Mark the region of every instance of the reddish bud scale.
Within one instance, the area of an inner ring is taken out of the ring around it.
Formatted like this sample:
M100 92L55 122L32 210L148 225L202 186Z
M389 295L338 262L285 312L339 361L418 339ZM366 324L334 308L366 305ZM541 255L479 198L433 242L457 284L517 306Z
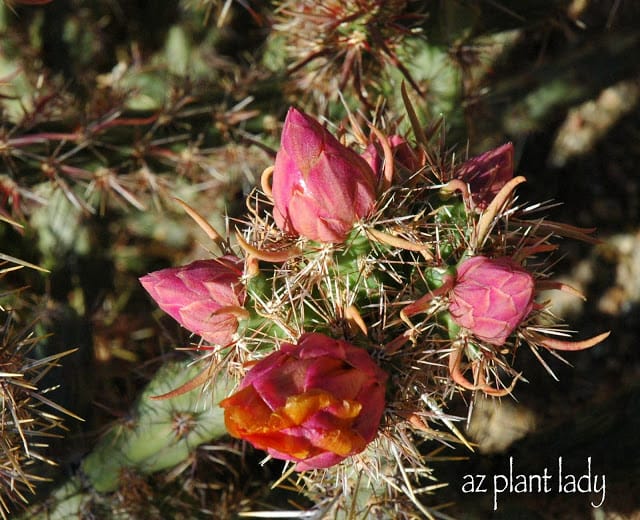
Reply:
M417 154L407 141L400 135L395 134L388 137L389 144L391 148L396 163L410 172L414 173L422 167ZM383 159L379 149L374 143L370 143L361 155L369 165L371 169L375 172L377 177L380 177L383 163Z

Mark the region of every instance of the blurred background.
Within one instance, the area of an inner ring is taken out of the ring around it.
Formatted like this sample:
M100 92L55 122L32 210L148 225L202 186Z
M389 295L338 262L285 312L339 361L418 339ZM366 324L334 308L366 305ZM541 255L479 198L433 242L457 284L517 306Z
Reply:
M516 151L516 171L529 180L518 192L522 201L554 202L549 218L596 230L597 244L565 240L554 266L555 274L586 294L586 301L554 295L553 310L585 338L611 329L609 340L595 348L565 356L572 366L547 355L555 380L526 348L516 361L528 376L511 397L497 402L477 399L466 433L478 446L474 454L457 449L434 461L434 476L446 485L427 498L430 506L453 518L640 518L640 391L639 318L640 284L640 3L632 0L450 0L357 0L314 2L307 0L100 0L0 1L0 384L3 398L0 506L8 519L24 508L52 504L54 487L77 474L78 465L113 424L125 424L143 387L160 367L189 355L174 348L189 346L189 335L156 307L137 282L147 272L209 256L206 237L172 198L182 198L221 230L242 218L245 197L273 159L286 109L292 104L342 129L348 110L387 129L409 130L400 90L403 82L425 128L442 117L447 146L463 158L512 140ZM107 494L92 490L91 504L69 511L67 518L232 518L240 511L305 505L305 499L288 490L269 491L282 469L277 463L258 465L263 455L227 438L192 450L173 466L156 471L121 471L118 489ZM555 464L560 455L580 473L591 456L594 473L607 475L606 503L592 509L593 494L505 494L495 512L491 493L462 493L464 475L503 473L511 456L532 474ZM452 404L465 416L466 402Z

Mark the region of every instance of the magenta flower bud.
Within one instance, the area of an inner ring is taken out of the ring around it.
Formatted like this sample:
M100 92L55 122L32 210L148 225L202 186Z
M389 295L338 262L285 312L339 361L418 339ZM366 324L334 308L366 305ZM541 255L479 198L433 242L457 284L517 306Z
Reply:
M239 279L243 273L243 261L231 254L216 259L200 260L178 268L169 268L153 272L140 278L140 282L162 310L171 316L182 326L213 344L226 345L230 343L238 327L238 317L245 299L245 290Z
M304 236L312 240L323 242L343 242L357 221L369 215L373 209L376 198L377 181L373 172L364 159L354 151L344 146L315 120L294 108L290 108L285 121L281 139L281 146L276 157L272 180L272 189L275 221L279 228L290 234Z
M496 346L503 345L509 336L529 314L533 306L535 287L533 276L511 258L505 257L492 259L482 256L476 256L466 260L458 267L456 280L450 295L449 310L454 321L459 325L469 330L479 339Z
M405 139L401 135L394 134L388 137L389 144L391 147L396 163L405 168L410 172L413 173L420 169L422 166L416 153ZM383 156L379 146L374 143L370 143L361 155L369 165L371 169L375 172L377 177L381 176L381 171L383 163Z
M237 392L220 403L224 410L226 428L231 435L246 440L257 448L265 450L275 458L296 462L296 470L300 471L331 466L354 454L361 452L376 436L385 406L385 383L388 375L377 366L366 351L342 340L336 340L319 333L308 333L301 337L297 346L286 343L277 351L258 362L246 375Z
M512 142L499 147L472 158L463 163L456 172L455 177L469 184L473 201L480 210L485 209L504 185L513 178L514 168L514 151Z

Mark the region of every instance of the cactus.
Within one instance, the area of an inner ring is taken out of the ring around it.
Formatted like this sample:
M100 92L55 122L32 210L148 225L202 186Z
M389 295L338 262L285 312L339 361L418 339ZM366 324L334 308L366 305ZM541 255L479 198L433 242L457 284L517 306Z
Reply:
M74 477L52 493L56 498L51 507L47 504L29 511L29 518L64 518L68 515L77 516L101 503L96 497L117 491L124 493L131 483L125 476L128 472L133 478L171 469L185 463L198 446L216 439L225 434L222 410L212 405L231 390L233 381L224 374L212 379L212 383L204 389L200 388L169 398L157 399L197 376L203 369L197 364L187 361L165 363L141 394L129 417L111 426L100 439L89 456L83 460L80 470L80 477ZM139 507L152 503L151 497L144 497L145 502L138 504L133 501L122 505L130 508Z
M544 364L542 352L581 351L604 341L608 332L582 341L569 341L544 304L533 300L541 290L575 290L547 279L545 257L556 249L553 239L564 235L590 241L588 231L530 216L535 207L514 203L514 189L526 179L513 175L513 148L509 144L461 163L439 156L419 126L401 142L417 141L411 152L418 165L408 170L406 159L396 161L388 137L374 127L369 142L377 144L386 161L364 161L305 114L290 109L284 124L281 146L273 166L263 172L262 191L250 195L247 205L255 207L236 239L245 259L244 276L236 273L227 285L246 284L245 313L233 313L248 322L231 342L213 343L210 348L220 370L243 377L238 391L222 402L228 431L279 459L295 462L294 471L315 470L299 479L303 491L321 507L330 496L338 510L381 508L385 515L430 514L416 491L419 474L429 474L414 439L421 435L437 438L435 422L449 429L448 437L466 442L445 412L454 395L467 390L493 396L508 396L522 376L511 367L520 343L527 343ZM205 337L200 323L189 324L180 317L202 297L193 291L200 263L183 266L183 281L165 296L154 289L164 275L173 280L173 273L153 273L156 282L146 288L168 310L168 298L176 302L182 326ZM361 397L359 365L348 357L356 353L379 363L378 385L388 379L385 403L372 402L374 390ZM225 255L215 260L225 266L230 244L192 208L186 207ZM210 312L211 330L218 331L217 318L230 308ZM374 494L356 490L361 478L372 483ZM358 175L339 177L347 162ZM391 482L403 478L404 493L397 493ZM343 483L343 491L328 488L335 479ZM379 431L377 441L368 432L371 425ZM406 105L412 120L416 121L411 104ZM282 330L271 336L274 323ZM378 172L369 164L384 164ZM382 403L384 415L374 412ZM219 282L212 278L209 292ZM409 467L417 474L406 478Z
M398 48L404 40L418 35L424 15L418 13L414 2L403 0L384 2L377 0L354 0L346 2L326 2L322 4L307 1L288 0L277 3L276 9L277 17L272 38L284 39L287 52L287 60L292 61L287 70L292 73L300 91L333 98L337 92L344 92L350 84L350 90L366 106L372 106L375 102L374 94L382 92L382 86L376 80L388 66L397 69L416 90L421 91L408 69L399 56Z
M635 73L635 65L624 58L638 46L637 30L625 20L623 30L592 38L598 29L579 31L580 20L600 8L589 3L523 1L516 7L471 0L426 5L412 0L352 0L341 2L218 0L169 2L153 9L142 2L96 2L90 6L54 1L0 3L0 216L5 223L2 259L21 257L52 270L48 279L21 271L6 291L29 284L38 302L46 303L48 318L35 325L36 334L64 336L63 308L93 331L93 340L81 345L84 381L68 383L100 406L90 407L81 450L43 455L44 460L72 461L65 471L20 472L16 491L7 487L5 510L13 512L36 491L32 479L51 477L55 483L40 488L24 518L208 516L272 514L354 517L406 518L438 516L437 443L471 448L460 424L476 399L511 396L532 368L521 364L524 349L555 377L549 357L590 348L607 339L607 331L578 341L552 312L546 290L582 296L567 284L553 281L551 272L562 237L593 245L593 231L548 219L554 205L522 202L524 176L534 174L532 162L517 166L525 135L558 121L558 112ZM161 350L176 346L195 352L188 362L165 361L145 388L140 387ZM44 367L61 360L40 337L36 351ZM59 416L48 426L40 413L33 428L62 430ZM247 459L217 465L216 449L226 462L238 446ZM77 403L66 392L54 410L74 410ZM595 64L611 73L581 81ZM103 432L92 446L87 432ZM287 503L278 484L292 493ZM153 310L144 287L160 309ZM544 66L531 67L534 54ZM218 499L225 510L212 511Z
M53 466L57 463L47 456L47 449L51 441L64 436L64 418L80 419L77 415L53 401L48 395L55 389L41 386L47 373L59 366L60 360L73 352L73 349L44 357L36 355L35 351L44 338L33 334L34 323L21 323L22 307L26 306L19 293L8 291L0 296L2 322L0 328L0 398L2 405L0 416L0 428L2 432L0 455L0 517L6 519L18 508L25 505L36 492L36 485L45 480L46 470L42 466ZM27 267L28 263L2 255L3 259L15 262L18 267ZM2 269L0 277L4 275L15 267Z

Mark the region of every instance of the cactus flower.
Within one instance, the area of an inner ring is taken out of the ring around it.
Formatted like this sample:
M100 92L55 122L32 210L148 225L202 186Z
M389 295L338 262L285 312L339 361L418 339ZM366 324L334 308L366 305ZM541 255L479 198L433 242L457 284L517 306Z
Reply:
M514 151L512 143L507 143L499 147L472 158L463 163L456 172L455 177L469 184L472 198L479 210L485 209L504 185L513 178L514 166Z
M449 310L454 321L459 325L469 330L478 338L496 346L503 345L509 336L529 314L533 306L535 284L532 275L512 259L505 257L491 259L484 256L475 256L462 262L457 271L456 280L450 295Z
M285 121L281 139L281 146L277 154L273 171L272 186L275 223L284 231L291 234L304 236L312 240L323 242L343 242L356 222L371 213L375 202L377 181L375 175L365 160L354 151L344 146L315 120L294 108L290 108Z
M246 375L237 392L219 403L224 409L225 423L230 434L248 441L257 448L265 450L274 458L295 461L297 471L329 467L363 450L376 436L385 404L385 382L388 375L376 365L366 351L342 340L336 340L319 333L309 333L302 336L297 345L285 343L280 349L258 362Z
M212 344L223 345L229 344L238 327L238 316L245 299L245 292L240 280L243 270L243 261L231 254L216 259L200 260L178 268L168 268L150 273L139 279L143 286L160 307L184 327Z

